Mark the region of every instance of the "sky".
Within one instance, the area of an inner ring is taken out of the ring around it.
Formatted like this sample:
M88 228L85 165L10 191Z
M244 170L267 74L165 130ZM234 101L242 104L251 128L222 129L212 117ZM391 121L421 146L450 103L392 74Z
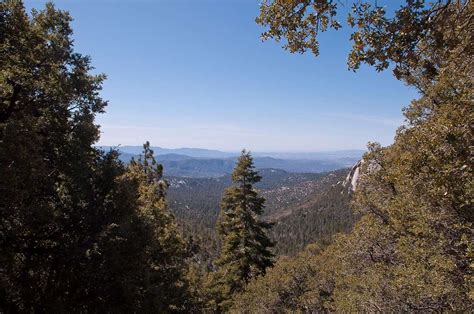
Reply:
M259 35L265 30L254 22L259 8L258 0L64 0L54 2L57 8L69 11L73 18L75 50L91 57L96 73L106 73L107 79L103 85L102 97L110 102L105 113L96 118L101 127L100 145L140 145L148 139L153 146L170 148L193 147L235 151L245 148L255 151L294 152L310 152L352 149L364 149L370 140L387 145L392 144L396 128L403 122L402 108L416 97L416 92L395 79L390 70L378 74L373 68L363 67L355 73L347 69L346 60L351 45L349 41L350 29L322 34L320 38L320 54L317 58L310 54L290 54L273 40L262 42ZM32 0L24 2L28 9L44 7L45 1Z

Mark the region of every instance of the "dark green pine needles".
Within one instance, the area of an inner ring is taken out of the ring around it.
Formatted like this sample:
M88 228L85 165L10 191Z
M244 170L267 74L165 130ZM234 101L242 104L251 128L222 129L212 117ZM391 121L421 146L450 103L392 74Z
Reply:
M226 310L230 305L231 296L235 293L241 291L250 279L265 274L267 268L274 265L274 256L270 248L275 244L267 237L267 230L271 228L271 224L260 220L259 217L263 212L265 199L258 194L253 185L261 180L253 164L253 160L249 152L243 150L232 175L233 185L225 190L221 203L221 210L217 225L217 229L222 245L220 255L216 263L218 270L213 277L213 291L216 295L216 302L217 310Z

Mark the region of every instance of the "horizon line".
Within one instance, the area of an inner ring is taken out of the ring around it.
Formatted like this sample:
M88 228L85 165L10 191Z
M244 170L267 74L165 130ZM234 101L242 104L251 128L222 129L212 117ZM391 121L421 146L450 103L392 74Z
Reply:
M255 153L281 153L296 154L327 153L333 152L356 151L360 151L364 152L367 151L367 148L363 149L361 148L348 148L328 149L324 149L312 151L294 150L254 150L243 148L246 150ZM152 148L156 148L172 150L189 149L216 151L224 153L235 153L239 154L243 149L235 150L228 150L216 148L200 147L188 147L184 146L178 147L167 147L156 145L150 143ZM112 148L129 147L142 147L144 144L119 144L115 145L105 144L94 144L93 147L108 147Z

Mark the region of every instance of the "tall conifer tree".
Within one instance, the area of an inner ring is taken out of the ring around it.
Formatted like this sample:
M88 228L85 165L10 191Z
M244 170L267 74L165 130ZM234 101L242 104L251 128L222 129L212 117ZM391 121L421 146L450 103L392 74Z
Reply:
M174 218L168 207L166 200L166 192L169 184L163 179L163 166L157 163L148 141L143 146L143 154L136 160L132 159L128 167L127 177L138 182L138 214L143 224L143 236L141 240L144 244L143 258L138 277L142 280L138 286L144 292L141 296L143 303L136 307L149 313L156 311L161 312L180 311L187 310L190 303L190 298L187 294L186 271L186 245L178 231Z
M218 270L214 277L214 291L218 296L216 303L218 311L226 310L230 305L230 299L233 294L242 290L245 285L249 280L265 273L267 268L274 264L273 254L270 249L274 244L265 233L272 225L259 219L263 212L265 199L258 194L253 185L261 180L253 164L253 160L249 152L243 150L232 175L233 185L225 190L221 204L221 210L217 226L217 230L222 243L220 256L216 262Z

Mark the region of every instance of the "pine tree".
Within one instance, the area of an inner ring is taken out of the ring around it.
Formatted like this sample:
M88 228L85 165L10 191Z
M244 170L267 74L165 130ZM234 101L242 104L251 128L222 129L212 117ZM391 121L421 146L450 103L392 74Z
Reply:
M143 154L136 160L132 159L128 167L127 177L134 179L138 182L138 214L145 230L143 241L145 245L143 252L143 264L140 268L141 283L138 285L144 293L141 295L142 303L135 308L148 312L156 311L160 312L181 311L188 309L191 303L187 288L186 275L187 268L186 263L187 252L185 243L178 231L174 218L168 207L166 200L166 191L169 185L163 178L163 166L156 162L149 141L143 145Z
M215 263L218 269L213 278L213 288L211 293L217 295L216 306L219 311L228 309L231 304L232 295L241 291L250 279L265 274L267 268L274 265L273 254L270 249L274 244L265 233L271 228L271 224L260 220L259 217L263 212L265 199L258 194L253 185L261 180L253 164L253 160L249 152L243 151L232 174L233 185L225 190L221 204L221 210L217 225L217 230L222 244L220 256Z

